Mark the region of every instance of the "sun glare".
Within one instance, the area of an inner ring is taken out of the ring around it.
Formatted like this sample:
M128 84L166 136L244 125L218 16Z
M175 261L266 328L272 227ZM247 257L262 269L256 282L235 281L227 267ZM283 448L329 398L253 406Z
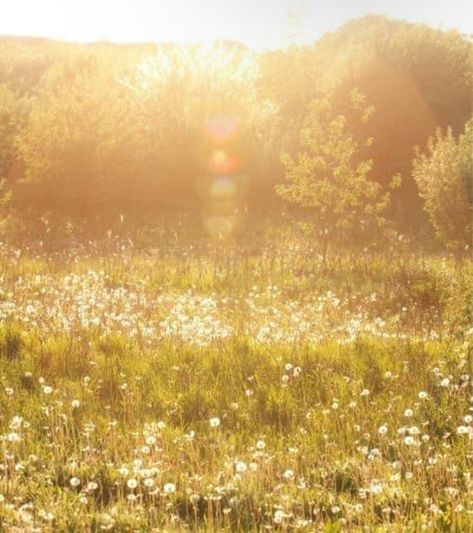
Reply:
M422 0L414 3L406 0L391 2L384 0L364 0L357 2L350 0L261 0L257 1L241 0L128 0L41 0L18 0L2 7L0 34L29 35L84 42L105 40L117 42L151 42L210 43L220 40L238 41L254 49L283 47L292 43L310 43L327 31L332 30L349 19L371 13L382 13L386 15L429 24L435 26L456 27L467 33L472 31L473 17L473 4L467 0L456 0L446 3L437 2L432 10L432 1Z

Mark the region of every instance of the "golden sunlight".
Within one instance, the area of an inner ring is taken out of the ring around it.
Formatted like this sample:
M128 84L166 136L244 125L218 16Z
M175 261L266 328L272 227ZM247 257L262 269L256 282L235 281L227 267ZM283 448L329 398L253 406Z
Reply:
M473 531L473 113L473 0L48 0L4 0L0 17L0 533L90 531L240 532Z
M407 0L390 1L386 0L260 0L136 0L132 2L128 0L18 0L2 7L0 34L40 36L73 41L88 42L105 40L117 42L151 42L210 43L220 40L237 41L256 49L282 47L292 43L308 43L346 21L373 12L417 22L424 22L434 26L442 25L447 28L458 28L465 32L471 32L473 17L473 4L467 0L454 0L450 2L435 2L423 0L414 3Z

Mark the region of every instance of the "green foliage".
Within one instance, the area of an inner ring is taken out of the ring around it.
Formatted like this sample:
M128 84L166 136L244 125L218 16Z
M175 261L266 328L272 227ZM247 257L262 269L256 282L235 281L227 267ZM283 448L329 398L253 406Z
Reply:
M391 196L389 215L407 232L425 222L412 172L412 150L417 144L422 148L436 127L452 126L453 135L458 135L471 113L471 87L473 75L472 41L456 32L439 30L377 16L370 16L350 22L311 45L255 54L237 43L221 43L213 47L164 45L114 45L107 43L83 45L36 39L0 38L0 177L7 179L16 206L30 210L55 212L59 219L101 218L104 227L121 212L153 215L167 210L203 212L213 225L223 227L222 218L244 207L281 210L273 185L283 182L285 169L280 160L281 151L295 154L309 102L330 96L334 116L345 116L347 129L360 144L359 161L373 160L369 178L388 190L391 175L403 175L403 183ZM225 195L225 190L212 191L212 172L208 161L215 147L204 132L207 119L238 119L238 135L217 147L229 152L238 164L226 201L215 201L211 194ZM377 109L371 121L361 122L348 96L356 86ZM365 147L364 139L374 137L374 144Z
M414 177L418 185L420 194L424 201L424 207L439 239L448 247L461 254L472 247L473 231L473 118L466 124L464 133L455 138L450 127L444 135L439 129L436 135L430 139L427 154L418 154L414 164Z
M40 85L26 126L18 137L17 142L18 153L25 167L23 182L32 186L25 191L35 196L36 207L51 208L66 214L83 216L100 210L106 211L109 205L116 209L121 207L130 190L130 178L134 175L138 155L136 142L139 135L128 106L126 89L115 81L113 68L92 54L76 55L68 61L50 69Z
M277 186L276 190L283 199L309 210L316 231L324 245L324 255L329 242L336 246L346 246L369 243L376 234L376 230L387 222L382 215L389 201L389 193L382 194L381 187L369 179L369 174L372 168L372 160L359 160L361 144L346 127L346 118L341 115L334 115L330 100L326 98L313 101L310 106L305 126L300 133L300 141L301 151L294 158L287 154L282 155L286 171L286 178L289 183ZM363 96L355 90L351 95L353 109L357 110L361 121L367 121L374 110L366 106ZM372 139L365 139L364 146L369 145Z
M375 143L363 151L363 158L373 160L372 178L386 188L391 176L398 174L403 175L403 185L392 196L392 215L406 232L424 222L416 185L411 173L414 146L423 146L438 126L445 128L451 124L456 135L460 132L471 113L471 90L473 78L473 47L470 39L454 31L444 31L406 22L373 15L350 21L336 31L326 34L312 46L292 48L265 53L262 58L263 73L262 90L279 106L282 125L282 142L286 151L293 152L309 101L331 92L335 95L334 112L346 116L348 128L359 138L374 137ZM351 116L349 94L353 87L358 87L376 109L376 115L366 124L360 124L356 115Z

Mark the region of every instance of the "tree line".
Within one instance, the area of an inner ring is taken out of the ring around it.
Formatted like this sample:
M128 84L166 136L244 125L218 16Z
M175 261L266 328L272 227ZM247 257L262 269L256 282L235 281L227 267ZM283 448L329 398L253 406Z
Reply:
M0 38L0 174L12 196L13 205L21 212L48 211L70 218L98 216L108 213L144 213L210 210L216 213L236 207L279 212L287 203L316 220L317 232L339 241L367 238L367 233L391 220L404 229L423 222L425 211L440 239L456 249L471 245L472 191L472 140L473 40L468 36L377 16L370 16L349 22L310 45L257 53L236 42L220 42L212 46L164 44L114 45L106 42L84 45L37 39Z

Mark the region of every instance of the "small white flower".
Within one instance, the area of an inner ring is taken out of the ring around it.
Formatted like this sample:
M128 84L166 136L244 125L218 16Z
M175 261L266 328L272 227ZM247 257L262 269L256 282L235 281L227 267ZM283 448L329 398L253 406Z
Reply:
M291 469L286 469L283 474L283 477L286 479L292 479L294 476L294 471Z
M209 420L210 427L215 428L219 427L220 425L220 418L218 417L211 417Z
M163 488L164 492L168 494L174 493L176 491L176 487L174 483L169 483L166 483Z
M20 436L15 432L10 432L7 436L7 440L12 443L20 441Z
M248 467L247 466L245 462L241 461L237 461L235 464L235 468L237 472L242 473L246 471Z

